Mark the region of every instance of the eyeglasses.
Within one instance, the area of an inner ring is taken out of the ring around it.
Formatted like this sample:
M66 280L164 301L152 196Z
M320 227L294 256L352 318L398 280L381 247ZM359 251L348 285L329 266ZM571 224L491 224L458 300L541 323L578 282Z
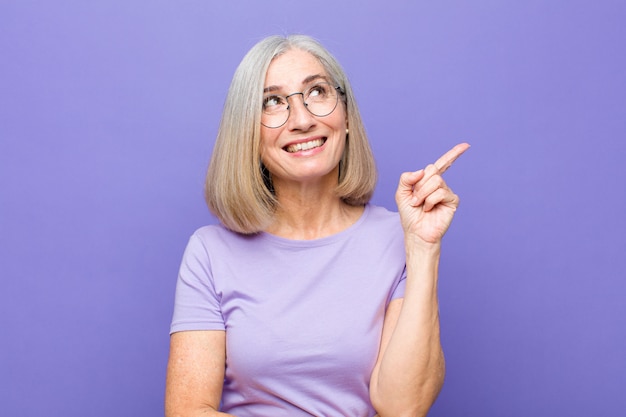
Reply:
M340 86L334 87L326 82L321 82L313 85L302 92L296 92L286 96L271 94L264 96L261 123L268 128L277 128L283 126L288 120L290 113L290 107L288 99L295 95L302 95L305 108L313 115L319 117L324 117L330 115L336 108L338 101L338 92L342 93Z

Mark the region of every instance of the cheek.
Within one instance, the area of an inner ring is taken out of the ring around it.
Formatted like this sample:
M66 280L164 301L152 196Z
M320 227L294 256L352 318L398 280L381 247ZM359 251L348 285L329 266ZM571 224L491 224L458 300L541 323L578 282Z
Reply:
M266 128L262 128L260 136L260 151L262 156L264 152L267 152L276 141L278 135L274 131L270 131L270 130Z
M339 114L337 114L338 122L339 123L341 124L341 128L344 129L348 128L348 118L346 110L345 105L344 103L340 103L339 105L340 107L336 110L341 110L339 111L335 111Z
M260 143L261 147L262 147L269 142L271 134L268 128L263 127L261 128L260 137Z
M259 151L260 160L266 168L271 169L274 165L274 161L277 157L277 148L274 146L277 140L278 136L277 132L271 131L267 131L267 128L263 128L260 136Z

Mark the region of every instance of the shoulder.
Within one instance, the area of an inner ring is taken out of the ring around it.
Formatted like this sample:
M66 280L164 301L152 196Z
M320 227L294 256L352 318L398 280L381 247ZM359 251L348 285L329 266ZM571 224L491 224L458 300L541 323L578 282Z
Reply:
M399 214L382 207L368 204L360 222L352 230L351 236L372 246L381 245L388 245L390 241L394 241L403 242L404 238L403 232L400 221Z
M378 221L382 221L397 222L399 221L399 216L398 212L388 210L387 208L381 206L377 206L372 204L367 204L367 210L368 218Z
M225 242L244 242L253 239L257 235L247 235L234 232L228 229L221 224L214 224L203 226L194 231L191 237L191 240L196 240L204 244L210 244L216 242L224 243Z
M197 239L201 241L209 241L217 239L221 239L227 237L230 233L235 234L230 231L220 224L212 224L210 225L206 225L199 228L194 231L191 237L193 239Z
M402 231L401 227L399 214L397 212L391 211L384 207L369 204L366 208L366 215L364 221L364 225L375 228L381 231L387 230L394 233L400 232Z
M191 235L188 244L187 249L197 253L201 252L211 257L220 256L247 250L259 240L259 234L253 234L247 235L231 231L221 224L214 224L200 227Z

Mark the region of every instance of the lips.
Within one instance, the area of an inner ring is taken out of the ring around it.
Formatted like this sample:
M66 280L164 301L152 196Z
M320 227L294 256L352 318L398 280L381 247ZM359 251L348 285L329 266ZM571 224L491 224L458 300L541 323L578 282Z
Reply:
M304 142L287 145L283 149L288 152L291 153L313 149L322 146L325 142L326 138L320 138Z

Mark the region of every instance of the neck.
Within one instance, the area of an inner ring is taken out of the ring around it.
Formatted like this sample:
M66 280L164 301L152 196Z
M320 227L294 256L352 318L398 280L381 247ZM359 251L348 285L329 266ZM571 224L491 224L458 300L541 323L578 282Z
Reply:
M301 184L289 186L282 184L275 188L279 204L273 223L265 230L269 233L294 240L311 240L333 235L349 227L359 219L363 211L364 206L350 206L343 201L334 194L335 183L332 190L322 184L314 185L308 185Z

